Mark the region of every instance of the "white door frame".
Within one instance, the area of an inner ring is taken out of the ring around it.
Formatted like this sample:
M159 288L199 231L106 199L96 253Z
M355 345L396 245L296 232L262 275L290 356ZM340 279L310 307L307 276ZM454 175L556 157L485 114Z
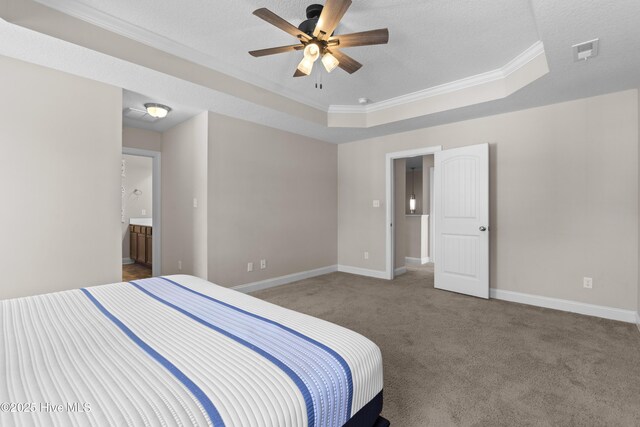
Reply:
M158 276L162 275L161 256L162 241L161 212L161 153L157 151L148 150L126 147L122 147L122 154L148 157L152 159L152 204L153 214L152 225L153 229L152 250L152 276Z
M394 222L394 198L393 189L394 191L393 178L394 174L393 169L394 160L399 159L433 154L442 150L442 146L433 146L410 150L388 153L386 155L386 246L386 264L385 277L391 281L394 277L394 230L392 225Z

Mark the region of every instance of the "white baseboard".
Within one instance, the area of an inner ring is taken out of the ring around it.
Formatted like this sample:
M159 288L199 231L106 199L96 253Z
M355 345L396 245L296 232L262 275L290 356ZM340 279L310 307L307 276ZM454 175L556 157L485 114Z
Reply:
M386 279L387 277L385 271L372 270L356 267L342 265L338 265L338 271L358 275L365 276L382 279Z
M129 258L122 258L122 264L125 265L133 264L136 262L133 259Z
M405 257L405 263L409 265L422 265L428 263L431 259L428 257L421 258L409 257Z
M640 330L640 312L636 312L636 324L638 328L639 332Z
M394 270L394 276L398 276L406 273L407 272L407 268L405 267L399 267Z
M321 268L287 275L250 283L235 286L230 288L244 293L249 293L282 285L313 277L319 276L338 271L338 265L333 265Z
M491 288L490 291L490 297L496 299L519 303L575 313L630 323L636 323L636 318L638 314L634 311L590 304L566 300L533 295L522 293Z

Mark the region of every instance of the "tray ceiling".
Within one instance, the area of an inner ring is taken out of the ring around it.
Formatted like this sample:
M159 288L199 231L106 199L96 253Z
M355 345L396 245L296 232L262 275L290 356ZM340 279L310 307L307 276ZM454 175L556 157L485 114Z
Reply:
M346 142L615 91L640 87L640 56L631 53L640 51L640 1L620 0L613 3L590 0L550 0L430 1L356 0L337 31L342 33L388 26L391 34L391 44L349 49L349 54L364 64L362 70L351 76L339 70L323 76L324 90L315 90L315 78L295 79L290 77L299 59L299 52L266 58L251 58L247 50L291 43L290 37L250 14L257 7L268 7L296 25L301 20L308 2L296 1L153 1L38 0L40 3L91 24L206 67L200 70L220 71L216 78L230 77L241 90L231 94L223 85L213 87L139 63L135 57L123 58L115 51L95 49L85 43L86 37L76 34L76 40L65 39L61 17L52 20L40 13L27 14L36 9L32 0L0 0L0 14L15 7L27 13L0 23L0 53L125 88L125 106L135 106L143 99L161 101L178 108L157 130L163 130L200 111L208 110L332 142ZM347 122L344 128L329 128L327 110L358 112L357 99L365 96L374 102L364 109L372 112L380 105L393 104L397 98L411 100L451 82L474 81L500 70L536 45L543 46L549 73L493 97L385 121L376 121L360 129ZM570 45L599 37L601 41L600 56L585 63L573 63Z
M355 105L361 96L379 102L496 69L502 67L539 40L529 0L491 0L487 1L451 0L407 1L379 0L354 1L335 33L347 33L386 27L391 31L389 45L350 48L346 51L365 66L353 76L336 69L331 75L317 66L311 77L293 79L292 75L302 56L300 51L255 59L246 53L250 50L296 43L292 37L252 15L252 11L261 7L267 7L295 25L304 20L305 8L314 1L234 0L211 1L191 0L138 0L134 2L126 0L39 0L43 3L162 50L167 50L181 57L206 56L207 66L238 78L272 90L278 90L308 104L327 109L331 105ZM323 90L315 89L315 81L322 78Z

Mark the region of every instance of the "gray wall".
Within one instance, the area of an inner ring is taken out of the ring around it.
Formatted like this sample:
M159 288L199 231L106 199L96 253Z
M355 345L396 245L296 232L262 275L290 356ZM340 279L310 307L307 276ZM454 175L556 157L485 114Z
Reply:
M220 115L209 113L208 187L209 213L209 245L208 262L209 280L221 285L230 286L253 282L294 273L335 265L337 260L337 149L335 145ZM260 270L259 259L267 259L267 269ZM247 262L254 262L254 272L247 272Z
M31 295L121 281L121 261L120 190L122 93L120 89L60 72L0 56L0 140L2 147L0 158L0 191L3 197L3 207L0 211L0 223L4 225L0 242L0 269L3 275L0 299Z
M376 270L385 269L385 208L371 208L371 199L385 199L385 153L438 145L448 148L490 142L491 286L495 288L626 309L636 309L638 300L638 90L631 90L601 96L345 144L338 146L339 184L339 264ZM585 275L594 279L593 290L583 289L582 279ZM362 260L361 253L367 249L370 253L369 261Z
M202 114L163 133L128 128L124 129L125 147L162 151L163 274L194 274L225 286L235 286L334 265L337 261L337 149L335 145L212 113ZM260 259L267 259L267 269L260 270ZM254 272L247 272L247 262L254 262ZM193 197L198 197L198 208L193 208ZM178 261L182 261L182 270L178 270Z
M122 131L123 136L122 139L123 147L134 148L158 152L162 151L162 133L149 130L128 127L124 127Z
M125 189L124 200L124 221L121 225L122 231L122 256L124 260L130 258L130 241L129 224L131 218L152 218L152 201L153 203L152 184L152 158L132 155L123 155L122 157L126 163L126 176L122 180ZM143 193L138 195L133 193L137 189Z
M208 128L208 114L205 112L162 133L162 163L161 167L162 195L162 274L189 274L207 279L207 232L208 228L207 213L207 176ZM194 207L194 198L197 199L197 207ZM180 260L183 268L179 269Z

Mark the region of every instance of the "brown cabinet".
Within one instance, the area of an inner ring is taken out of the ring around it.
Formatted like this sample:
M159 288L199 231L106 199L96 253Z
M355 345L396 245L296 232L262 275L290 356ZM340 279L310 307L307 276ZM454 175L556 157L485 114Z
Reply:
M134 260L135 262L147 265L152 265L152 227L135 225L130 225L130 258Z

